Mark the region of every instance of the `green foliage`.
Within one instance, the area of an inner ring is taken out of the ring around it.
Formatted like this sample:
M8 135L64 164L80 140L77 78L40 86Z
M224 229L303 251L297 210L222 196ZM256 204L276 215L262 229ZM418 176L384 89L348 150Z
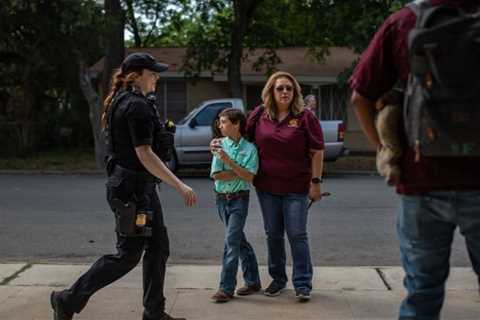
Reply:
M310 8L316 17L315 29L322 31L310 39L311 43L309 46L319 46L324 49L332 46L349 47L359 54L366 48L377 30L389 15L400 9L409 1L405 0L395 1L381 1L377 0L359 1L332 1L312 0ZM344 87L358 61L358 59L338 76L338 85ZM328 50L316 55L318 62L328 54Z
M41 152L31 156L20 157L0 158L0 169L5 170L49 170L70 171L74 170L85 171L93 171L97 170L93 151L89 149L78 149L67 152L64 151L66 150Z
M321 31L313 42L321 43L325 36L329 38L334 45L353 48L356 52L360 53L368 44L373 35L386 18L391 13L401 8L407 1L381 1L375 0L347 2L348 1L312 1L312 5L311 9L316 17L316 29Z
M134 36L127 44L128 46L147 47L163 46L170 44L169 41L172 37L175 38L175 34L179 34L185 25L186 21L182 18L184 9L188 6L189 0L123 0L122 4L124 8L126 19L126 30Z
M60 147L91 147L92 141L87 105L80 91L78 81L78 66L80 57L88 66L94 63L104 55L105 32L110 24L105 20L103 8L95 0L3 0L0 6L0 120L0 140L3 146L0 156L30 153ZM278 47L308 47L312 55L322 64L329 53L328 48L334 46L350 47L359 53L365 49L374 33L388 15L399 9L408 1L404 0L375 0L353 1L331 0L263 0L257 2L241 44L244 60L258 48L267 49L252 66L256 70L260 70L268 74L274 71L277 64L281 62L275 52ZM121 0L127 30L134 36L126 45L149 47L187 47L187 55L183 68L188 76L194 76L204 71L223 72L229 67L228 59L232 52L232 35L235 27L233 23L235 15L232 5L240 3L232 0ZM339 76L339 83L345 83L354 64Z
M59 142L52 138L60 136L61 128L65 129L67 122L58 123L63 118L78 117L78 120L88 124L88 110L80 111L85 105L78 88L78 58L80 54L87 63L93 63L101 56L102 12L94 1L84 0L80 1L58 0L18 1L6 0L0 7L0 71L3 75L0 79L0 122L11 129L9 135L0 135L1 141L10 146L5 149L12 153L30 153ZM88 125L82 133L89 136ZM57 131L51 132L56 127Z
M328 48L334 46L351 47L357 54L364 50L375 32L388 15L404 6L409 1L405 0L388 1L384 0L347 1L324 0L265 0L258 6L243 42L247 55L257 48L268 48L266 54L253 64L255 68L269 73L280 61L274 52L277 47L308 47L313 55L321 64L329 53ZM198 5L190 14L185 16L190 22L183 31L181 45L187 45L187 58L184 68L188 75L196 75L205 70L223 71L226 66L225 60L228 55L230 36L232 25L232 1L204 0L206 1L192 1Z
M187 76L197 76L201 71L208 70L214 72L222 72L227 67L227 57L230 47L230 35L232 31L233 12L230 1L207 0L205 1L195 1L195 6L191 3L184 8L184 15L189 22L183 25L187 28L183 29L182 44L186 46L186 59L181 69L185 72Z

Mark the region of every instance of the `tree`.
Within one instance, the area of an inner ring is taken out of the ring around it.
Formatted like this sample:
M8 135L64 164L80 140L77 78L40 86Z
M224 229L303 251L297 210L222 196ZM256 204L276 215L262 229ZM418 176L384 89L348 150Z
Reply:
M125 26L124 15L121 5L120 0L105 0L104 4L105 14L105 52L101 83L100 99L95 93L89 80L84 63L80 64L79 75L82 90L86 99L88 102L90 111L89 115L94 139L95 155L96 163L98 168L104 168L104 160L106 153L106 146L103 138L100 119L103 108L102 102L110 90L112 76L114 69L119 67L124 58L124 30Z
M105 22L106 26L105 33L105 56L102 74L102 98L105 98L109 91L112 74L114 69L119 67L123 60L125 52L124 35L125 24L124 15L120 0L105 0L104 4L105 8Z
M102 72L101 89L98 95L95 91L86 71L86 64L82 63L80 65L79 77L82 90L89 105L90 113L90 122L94 139L96 163L98 168L103 168L104 164L104 158L106 152L100 122L101 114L103 109L102 102L110 90L111 80L114 69L119 67L124 58L125 49L124 33L125 29L129 30L133 34L135 46L140 47L145 46L149 43L150 39L155 37L158 23L165 20L169 13L176 12L171 10L167 10L167 6L177 2L170 0L105 0L104 4L105 16L105 27L104 31L105 47L104 63ZM168 12L164 15L162 12Z
M227 73L231 91L233 97L238 98L243 98L242 82L241 77L241 60L243 56L243 44L246 33L255 11L258 6L262 1L256 0L233 0L233 7L234 16L233 21L233 26L231 34L230 51L228 55L228 71Z
M14 127L18 133L19 152L23 154L32 152L45 142L39 139L48 140L54 135L50 128L50 119L60 116L65 109L71 109L69 101L75 101L77 109L86 103L76 97L82 92L89 106L88 113L91 125L97 163L99 167L103 167L104 143L101 137L100 117L104 95L108 92L113 69L119 66L124 56L124 18L120 0L106 0L104 4L104 14L94 0L71 1L67 0L41 0L33 2L9 0L0 9L0 18L2 25L0 37L1 49L0 54L6 58L0 68L10 72L9 83L0 84L0 92L7 96L9 105L6 109L13 110ZM102 41L105 45L105 56L99 95L95 92L88 76L86 67L97 61L102 55ZM48 135L40 134L45 130ZM47 117L43 116L48 109Z
M223 72L227 70L232 95L241 96L241 81L238 80L241 61L257 48L267 48L253 65L258 70L264 69L267 74L272 72L277 64L281 62L276 53L278 47L307 47L319 63L323 63L328 55L330 47L335 46L349 47L358 53L366 47L372 36L387 15L403 6L408 0L386 1L373 0L357 1L311 0L223 1L206 0L204 1L191 1L197 5L187 18L194 22L186 25L183 37L188 40L179 43L187 44L187 54L183 68L188 76L197 76L201 71ZM248 48L246 53L243 48ZM181 35L176 39L182 39Z
M187 0L124 0L122 1L126 19L126 30L131 33L133 37L133 41L131 44L136 47L150 47L155 45L155 41L164 34L164 26L167 25L180 18L182 6L187 6Z
M374 32L389 13L408 1L382 1L376 0L354 1L316 0L179 0L106 0L103 7L93 0L44 0L30 1L4 0L0 6L0 73L0 139L9 142L2 152L24 154L59 145L58 138L61 125L67 122L90 121L98 165L103 164L103 141L100 135L100 116L104 96L108 91L113 69L120 65L124 54L124 28L133 34L132 44L138 46L187 46L187 55L183 68L187 76L194 76L204 71L226 72L233 96L242 96L241 63L257 48L266 48L253 67L270 73L280 61L275 52L277 47L307 46L320 63L327 55L330 46L348 46L360 52L365 48ZM100 91L96 93L85 68L97 61L105 55ZM89 129L82 123L78 130ZM89 108L83 108L87 100ZM86 141L91 144L90 135Z
M243 51L244 45L244 40L253 17L256 10L263 0L236 0L228 1L208 0L206 1L196 1L198 13L194 13L193 18L197 22L192 25L187 36L187 49L186 58L183 69L188 75L196 75L205 70L211 70L214 72L222 72L226 69L232 97L243 97L241 74L240 72L241 62L244 57Z
M304 3L305 7L304 9L313 13L313 23L308 25L309 33L309 39L308 46L313 54L321 63L329 53L328 48L334 46L347 47L351 48L358 54L362 52L366 48L374 34L390 13L398 10L408 2L408 0L393 0L380 1L376 0L356 1L349 2L341 1L311 0L308 4ZM358 61L353 61L351 65L339 75L338 84L342 87L346 82ZM321 32L313 32L316 30Z
M3 1L0 7L0 69L3 76L0 82L0 95L2 95L0 118L16 135L2 136L10 146L9 151L14 154L29 154L44 146L55 145L53 130L61 127L55 120L65 113L77 107L79 103L78 78L78 65L75 57L77 51L81 52L89 64L98 59L99 39L94 31L99 25L96 17L101 13L93 0L73 1L62 0L18 1Z

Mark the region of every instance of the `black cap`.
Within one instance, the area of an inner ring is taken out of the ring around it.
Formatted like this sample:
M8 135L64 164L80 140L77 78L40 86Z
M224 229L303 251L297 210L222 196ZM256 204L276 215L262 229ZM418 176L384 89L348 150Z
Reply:
M152 55L144 52L139 52L128 55L121 64L122 73L130 70L133 68L138 68L147 69L154 72L162 72L168 70L168 65L158 62L154 59Z

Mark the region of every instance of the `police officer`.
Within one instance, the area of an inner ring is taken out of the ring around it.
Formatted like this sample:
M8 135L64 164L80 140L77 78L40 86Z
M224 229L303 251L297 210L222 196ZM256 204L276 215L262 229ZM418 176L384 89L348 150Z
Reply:
M125 58L120 69L113 75L111 92L105 100L102 118L102 125L106 134L109 154L107 168L108 178L107 185L107 199L116 217L117 254L103 256L68 289L51 293L51 304L54 311L54 320L68 320L73 318L73 314L81 312L89 299L95 292L125 275L137 265L144 252L143 263L143 320L170 320L175 319L165 313L164 283L166 264L169 253L169 241L156 188L156 184L159 179L175 188L189 208L196 203L196 195L192 189L177 178L166 166L158 155L164 153L160 144L162 129L155 107L146 98L149 93L153 92L160 73L169 67L158 62L150 55L145 53L133 53Z

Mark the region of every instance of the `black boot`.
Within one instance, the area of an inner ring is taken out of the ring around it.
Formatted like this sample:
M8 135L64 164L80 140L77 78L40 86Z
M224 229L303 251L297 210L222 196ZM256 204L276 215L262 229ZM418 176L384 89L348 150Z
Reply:
M62 304L62 302L60 298L60 293L55 291L54 290L51 294L50 299L51 305L54 312L54 320L72 320L73 316L73 312L67 311Z
M186 320L186 318L175 318L171 316L166 313L164 313L164 316L160 319L163 320Z

